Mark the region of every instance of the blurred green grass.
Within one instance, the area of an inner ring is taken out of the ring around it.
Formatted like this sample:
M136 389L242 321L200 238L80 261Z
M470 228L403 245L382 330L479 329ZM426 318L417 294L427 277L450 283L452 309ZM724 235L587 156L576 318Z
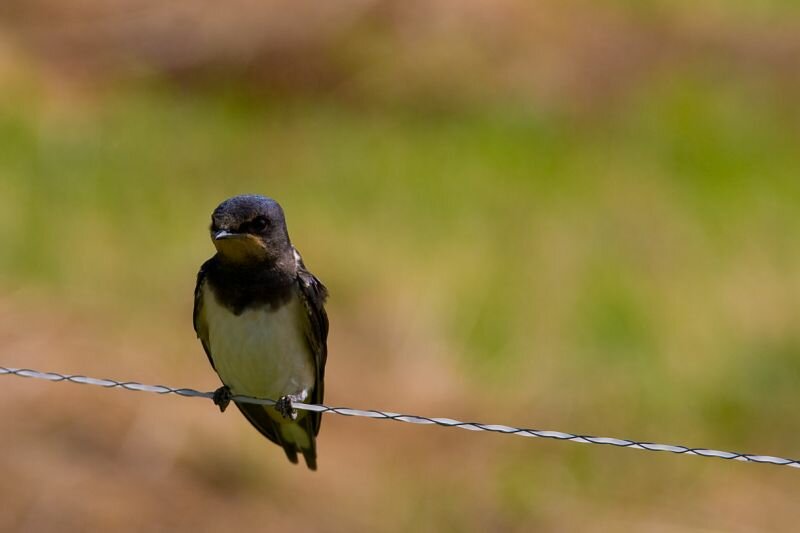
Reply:
M4 293L37 288L57 305L87 307L131 320L154 321L153 313L185 318L197 267L212 251L206 232L210 210L223 198L246 191L268 194L284 203L293 238L309 265L331 286L333 316L341 322L373 313L396 322L425 320L468 377L471 390L542 407L542 421L600 433L627 429L639 436L656 435L655 427L668 424L674 438L704 439L707 444L790 451L800 427L792 412L800 370L800 341L793 319L800 311L800 255L797 244L800 157L796 110L741 83L724 88L689 75L643 87L624 109L588 119L498 107L431 115L398 110L359 110L335 102L271 100L233 89L185 92L168 85L128 86L81 107L61 106L31 86L19 85L0 105L0 272Z
M213 250L206 229L214 205L242 191L269 194L285 205L291 234L310 268L330 286L331 329L326 402L793 457L798 455L797 385L800 381L799 129L797 1L676 1L395 3L234 2L224 14L201 3L11 1L0 17L0 364L207 388L218 384L189 325L195 271ZM1 531L188 530L252 529L255 524L296 531L795 531L797 474L787 469L338 417L326 418L320 438L320 470L314 474L293 467L235 414L223 416L193 401L13 380L0 409L9 438L0 439Z

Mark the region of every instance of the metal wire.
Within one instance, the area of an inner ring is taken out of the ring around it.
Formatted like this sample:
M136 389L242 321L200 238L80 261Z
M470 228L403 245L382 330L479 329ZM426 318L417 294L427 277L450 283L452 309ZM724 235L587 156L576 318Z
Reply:
M666 444L643 442L611 437L600 437L548 430L528 429L496 424L488 424L473 422L464 422L448 418L418 416L370 409L366 410L313 404L293 403L294 408L302 410L404 422L418 424L429 424L475 431L483 431L528 437L551 439L587 444L611 445L623 448L657 452L668 452L685 455L693 455L748 462L800 468L800 460L772 456L733 452ZM161 385L149 385L136 382L94 378L80 375L71 375L27 369L9 368L0 366L0 375L9 375L58 382L68 382L80 384L160 394L174 394L180 396L213 399L214 392L204 392L189 388L177 388ZM231 399L237 402L267 405L275 405L275 400L235 395Z

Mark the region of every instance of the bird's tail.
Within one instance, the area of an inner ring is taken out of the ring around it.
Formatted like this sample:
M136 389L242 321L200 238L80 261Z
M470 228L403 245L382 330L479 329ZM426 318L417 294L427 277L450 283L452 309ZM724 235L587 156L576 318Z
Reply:
M317 469L316 443L315 438L317 425L314 415L320 416L316 413L307 413L300 410L298 419L293 421L283 421L278 414L274 412L275 419L268 410L273 408L254 404L236 403L236 405L251 424L261 433L271 441L281 446L290 462L298 464L298 452L302 453L308 468L313 471Z

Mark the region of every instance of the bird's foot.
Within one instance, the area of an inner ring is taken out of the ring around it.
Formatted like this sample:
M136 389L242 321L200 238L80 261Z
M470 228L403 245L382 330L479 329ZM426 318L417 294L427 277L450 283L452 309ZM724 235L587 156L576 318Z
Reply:
M289 420L295 420L297 417L297 411L293 408L292 404L292 400L293 400L291 396L286 395L281 397L276 401L275 405L275 409L285 418Z
M231 400L232 396L230 388L226 385L219 388L214 392L213 396L213 400L214 404L218 406L221 412L224 412L228 406Z

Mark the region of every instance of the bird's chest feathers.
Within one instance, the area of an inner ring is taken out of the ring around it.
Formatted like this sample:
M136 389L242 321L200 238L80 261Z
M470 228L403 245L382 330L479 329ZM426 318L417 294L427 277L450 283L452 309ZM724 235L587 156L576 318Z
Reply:
M305 336L306 319L304 307L299 297L295 295L277 309L266 306L247 309L237 315L219 303L210 287L204 287L204 308L208 331L208 343L216 369L223 382L230 387L233 393L276 398L281 395L306 393L313 388L315 377L313 357Z

